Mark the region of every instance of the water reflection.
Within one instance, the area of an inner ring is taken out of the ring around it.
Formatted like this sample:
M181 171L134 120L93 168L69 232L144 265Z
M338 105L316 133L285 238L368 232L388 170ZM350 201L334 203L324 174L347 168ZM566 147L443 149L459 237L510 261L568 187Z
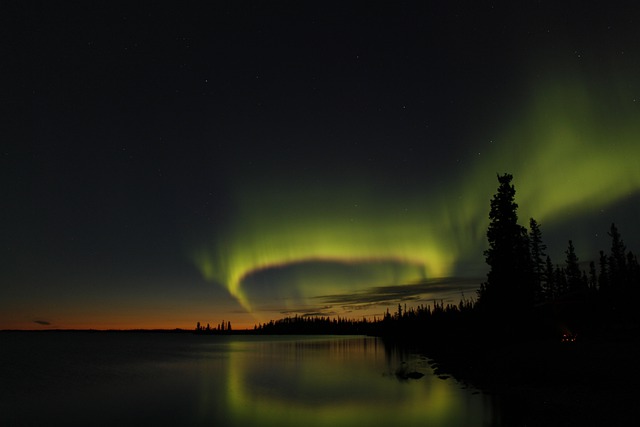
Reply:
M413 355L402 354L399 350L387 349L375 338L352 337L322 338L297 337L258 341L248 340L229 342L229 357L225 380L226 413L225 422L229 425L285 425L334 426L364 424L369 426L396 425L484 425L491 419L482 396L463 389L451 380L444 381L435 377L426 359ZM420 380L398 378L395 373L403 361L411 370L426 374ZM213 390L220 376L203 376L203 390ZM202 399L203 414L213 403ZM205 391L205 395L216 397L214 393Z
M384 345L377 338L357 337L293 337L197 336L189 334L0 334L0 377L4 383L0 390L0 407L4 425L117 425L122 424L155 425L248 426L390 426L472 426L495 425L490 403L485 396L463 388L451 379L443 380L434 375L426 359ZM425 375L419 379L401 379L395 373L400 366Z

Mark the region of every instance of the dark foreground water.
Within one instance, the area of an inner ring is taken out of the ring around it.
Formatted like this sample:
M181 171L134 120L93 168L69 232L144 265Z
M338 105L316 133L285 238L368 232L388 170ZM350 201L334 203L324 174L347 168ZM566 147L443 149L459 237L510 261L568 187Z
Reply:
M461 385L451 378L441 379L434 374L426 359L384 346L379 339L367 337L324 337L197 336L192 334L134 333L47 332L43 333L0 333L0 425L107 425L314 426L484 426L497 424L489 397ZM396 374L397 368L424 373L420 379L401 379Z

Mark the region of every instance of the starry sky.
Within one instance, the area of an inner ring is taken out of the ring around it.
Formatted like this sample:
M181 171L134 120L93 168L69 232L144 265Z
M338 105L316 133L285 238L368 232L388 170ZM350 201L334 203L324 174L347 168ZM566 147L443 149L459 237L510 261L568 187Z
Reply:
M457 303L462 296L472 297L488 271L483 257L490 199L497 187L496 173L513 173L521 225L536 217L554 263L562 265L568 240L573 240L580 260L587 263L610 246L607 229L615 221L628 248L640 252L640 11L634 2L530 1L372 2L227 2L182 5L52 2L3 4L3 75L0 237L0 329L83 328L194 328L196 321L215 324L224 319L239 328L289 315L319 314L369 319L400 303L414 306L438 299Z

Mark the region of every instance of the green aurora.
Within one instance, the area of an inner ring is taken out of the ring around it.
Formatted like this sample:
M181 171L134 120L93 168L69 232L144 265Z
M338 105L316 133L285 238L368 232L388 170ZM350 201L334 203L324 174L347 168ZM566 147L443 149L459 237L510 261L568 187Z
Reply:
M482 266L489 199L496 188L495 173L514 173L521 224L532 216L548 227L595 212L637 193L640 188L640 101L627 94L639 91L638 84L634 79L609 78L604 86L574 72L565 78L537 78L526 95L508 107L491 122L472 130L469 138L489 141L462 173L447 170L438 185L380 186L370 171L319 183L310 176L298 175L293 179L263 177L259 180L240 180L234 191L236 204L232 217L224 230L216 230L210 240L193 251L192 258L204 277L225 288L249 312L260 302L259 285L287 289L285 303L289 308L318 295L358 292L374 286L420 283L436 278L478 274L478 268L469 270L465 265ZM317 269L307 271L299 266L313 264ZM502 122L499 117L509 117L508 122ZM424 159L426 164L435 159Z

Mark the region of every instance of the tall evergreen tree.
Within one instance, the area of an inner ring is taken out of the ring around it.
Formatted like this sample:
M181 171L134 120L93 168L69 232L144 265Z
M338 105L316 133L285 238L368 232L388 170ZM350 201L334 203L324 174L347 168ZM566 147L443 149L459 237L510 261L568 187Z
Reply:
M486 263L491 267L486 280L479 293L479 302L490 310L503 312L508 311L512 314L523 312L523 308L527 308L533 306L534 296L532 282L530 252L526 228L518 224L517 210L518 206L515 200L515 188L511 183L513 177L509 174L498 176L499 185L497 192L491 200L489 217L490 223L487 232L489 247L485 252Z
M627 256L627 271L628 279L627 279L629 291L629 296L635 303L637 299L640 295L640 265L637 258L632 251L628 251Z
M588 286L592 291L597 289L598 278L597 276L596 269L594 261L591 261L589 265L589 275Z
M608 296L611 291L609 283L608 258L605 253L601 249L599 260L599 267L600 269L598 278L599 290L603 295Z
M550 256L547 255L545 265L545 281L543 287L543 294L545 300L550 300L554 299L557 295L555 278L554 269Z
M574 292L582 290L582 274L579 265L579 260L575 252L575 249L571 239L569 241L568 248L565 252L566 256L566 266L567 288L568 292Z
M612 240L611 247L611 253L609 257L609 277L611 286L618 291L626 287L626 248L619 232L614 223L611 223L610 232L608 233Z
M554 278L556 290L556 297L560 297L564 296L567 292L567 278L566 274L565 269L560 267L561 266L556 266L554 273Z
M546 245L542 242L542 234L540 228L540 226L534 218L530 218L529 223L529 246L531 257L532 281L534 296L536 301L544 300L542 288L545 270Z
M580 289L585 290L589 288L589 280L586 271L582 270L581 275L580 285Z

